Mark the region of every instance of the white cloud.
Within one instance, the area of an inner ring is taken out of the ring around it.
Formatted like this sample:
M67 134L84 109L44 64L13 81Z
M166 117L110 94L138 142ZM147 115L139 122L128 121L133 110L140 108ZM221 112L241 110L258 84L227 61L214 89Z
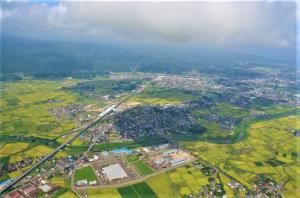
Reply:
M55 5L51 5L44 3L8 3L2 9L1 13L17 10L14 15L10 15L2 18L4 32L8 32L16 34L23 30L22 34L40 37L59 37L81 39L85 36L94 39L114 39L115 37L136 40L164 41L173 42L189 42L202 44L213 43L218 44L247 43L270 44L281 46L289 46L296 42L296 24L297 12L295 8L295 2L207 2L104 2L84 2L64 1Z

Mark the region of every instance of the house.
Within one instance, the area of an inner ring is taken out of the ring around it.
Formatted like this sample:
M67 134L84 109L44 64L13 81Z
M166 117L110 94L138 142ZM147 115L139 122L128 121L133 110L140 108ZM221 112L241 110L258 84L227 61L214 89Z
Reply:
M37 188L33 185L31 183L27 183L25 184L20 188L20 192L28 198L33 198L38 196L39 192Z
M57 186L53 184L45 184L41 186L39 186L39 187L41 191L47 195L49 195L57 191L58 190L58 186Z
M4 198L26 198L26 197L22 195L19 191L15 190L13 191L12 191L5 195Z

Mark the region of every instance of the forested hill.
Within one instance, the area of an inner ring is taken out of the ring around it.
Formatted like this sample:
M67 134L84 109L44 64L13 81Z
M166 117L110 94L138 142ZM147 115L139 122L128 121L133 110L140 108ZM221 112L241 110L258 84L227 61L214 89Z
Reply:
M24 38L2 35L1 42L1 71L2 75L19 72L28 73L35 75L55 74L68 75L73 72L102 72L107 70L114 71L131 71L162 72L175 73L185 71L212 64L232 64L241 61L263 61L265 59L258 56L250 55L222 50L208 49L203 48L164 46L140 44L136 45L104 43L59 42L40 41Z

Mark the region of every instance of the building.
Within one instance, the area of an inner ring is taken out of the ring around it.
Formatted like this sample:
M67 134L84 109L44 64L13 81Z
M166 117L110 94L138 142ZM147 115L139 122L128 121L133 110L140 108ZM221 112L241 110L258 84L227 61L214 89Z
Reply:
M146 153L150 152L150 148L149 147L145 147L144 146L143 151Z
M179 158L177 159L173 159L168 162L172 165L170 166L177 166L178 165L186 162L186 159L184 158Z
M21 194L21 193L16 190L15 190L13 191L12 191L5 195L4 198L27 198Z
M39 186L39 187L41 191L47 195L49 195L53 193L58 190L58 186L57 186L53 184L45 184L41 186Z
M168 143L164 144L162 144L157 147L160 149L165 149L169 147L171 145Z
M179 150L177 149L173 149L166 151L161 154L164 156L168 156L179 152Z
M110 165L106 167L104 167L102 172L106 177L109 181L116 179L119 179L127 177L127 173L124 170L120 165L121 164L112 164L114 165Z
M132 154L132 151L130 149L126 148L122 148L118 149L112 150L113 153L120 154L124 153L127 154Z
M91 157L89 160L91 162L98 160L100 158L96 155L94 155L92 159Z
M33 185L31 183L27 183L25 184L20 188L20 192L26 196L26 197L31 198L37 197L39 193L38 189Z
M89 185L96 185L97 183L97 181L95 180L91 181L90 180Z
M38 186L39 186L47 183L40 177L36 177L30 180L30 181L33 185Z
M157 165L160 165L164 163L165 163L165 159L164 158L160 158L155 160L154 159L154 163Z
M80 180L75 183L78 185L87 185L88 183L88 182L85 178L84 180Z
M2 190L2 188L3 188L12 182L14 179L10 179L0 182L0 190Z

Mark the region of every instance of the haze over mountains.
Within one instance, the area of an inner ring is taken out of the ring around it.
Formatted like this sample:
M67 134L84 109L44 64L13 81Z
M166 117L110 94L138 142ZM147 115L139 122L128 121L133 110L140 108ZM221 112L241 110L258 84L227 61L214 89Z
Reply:
M295 2L249 2L245 3L233 2L220 3L208 2L190 2L186 3L176 2L141 2L137 3L123 2L91 2L87 3L64 1L37 1L15 2L7 1L1 3L0 23L2 27L1 32L1 48L2 52L1 61L2 74L18 72L33 73L46 73L53 72L60 73L76 71L136 71L165 72L183 72L200 67L207 67L211 65L221 65L235 64L240 62L281 63L291 65L296 65L297 31L297 13Z
M172 73L183 72L211 65L216 65L235 64L241 62L271 62L295 64L295 53L277 48L271 49L271 51L283 51L286 53L278 53L282 55L275 54L276 58L268 56L265 52L270 52L270 50L261 51L256 55L249 53L237 52L224 49L217 49L206 47L186 45L164 45L154 44L136 43L92 42L47 41L43 40L36 40L27 38L2 35L2 54L1 58L2 74L13 73L17 72L38 74L94 71L99 72L108 71L135 71L158 72L168 72Z

